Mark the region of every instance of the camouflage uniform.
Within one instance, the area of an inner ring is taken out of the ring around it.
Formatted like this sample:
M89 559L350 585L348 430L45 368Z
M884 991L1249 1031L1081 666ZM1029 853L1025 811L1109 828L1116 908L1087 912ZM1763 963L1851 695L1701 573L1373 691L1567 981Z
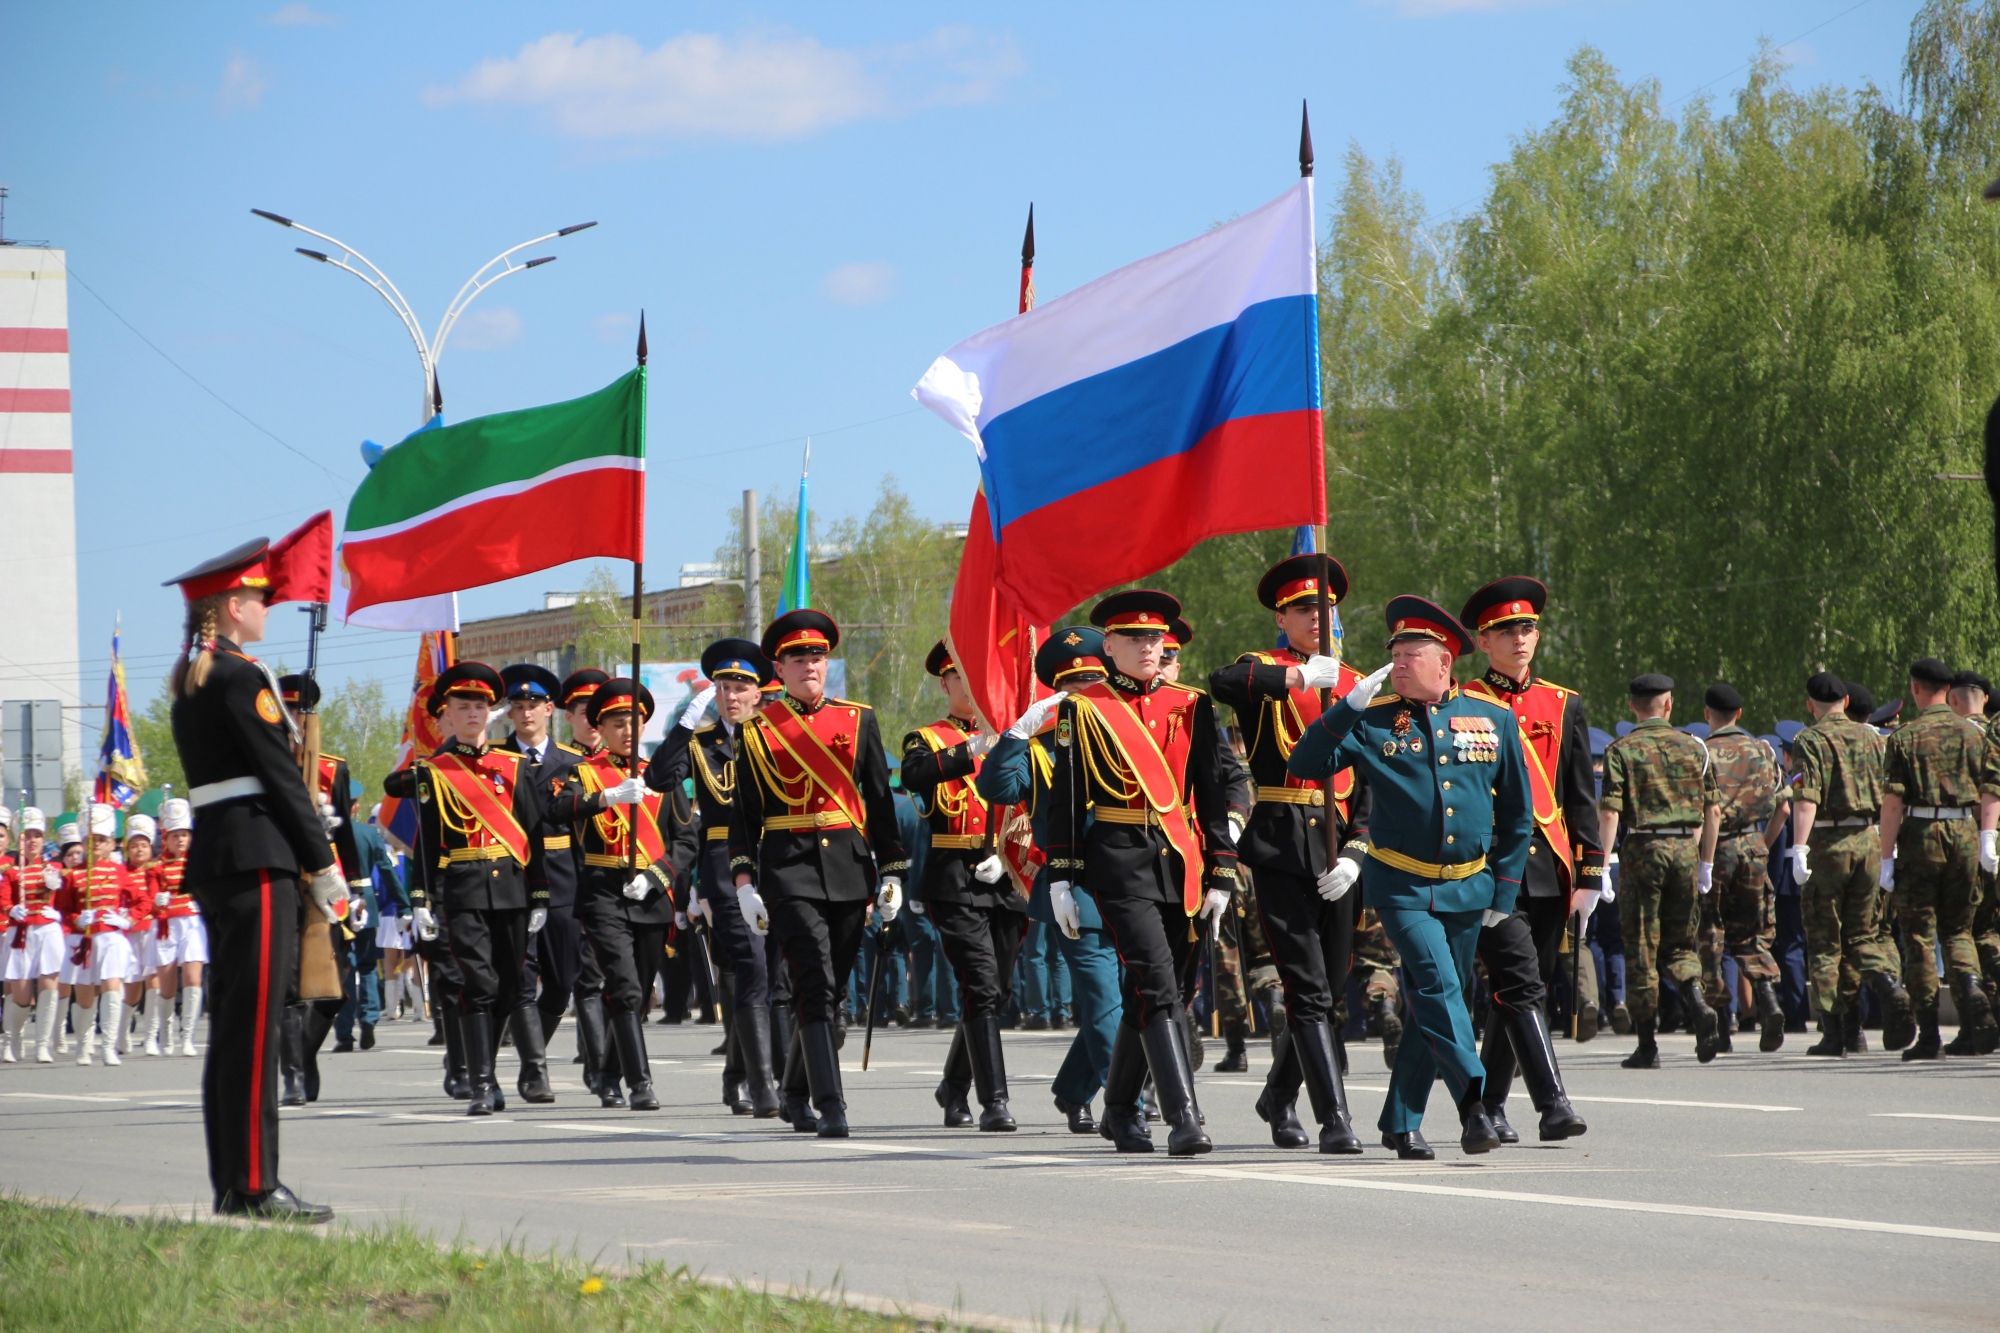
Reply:
M1244 989L1244 965L1248 965L1250 993L1275 992L1265 996L1267 1008L1274 1002L1283 1003L1275 993L1281 982L1265 937L1256 901L1253 874L1241 874L1235 909L1225 914L1221 944L1216 950L1217 1000L1221 1018L1225 1023L1247 1024L1250 1017L1249 993Z
M1904 975L1917 1012L1927 1015L1937 1008L1940 980L1935 959L1942 943L1948 976L1961 1010L1962 1024L1981 1028L1985 1010L1983 990L1975 1003L1968 1003L1966 987L1979 985L1980 960L1972 938L1973 917L1979 901L1976 812L1983 740L1976 726L1940 703L1927 707L1888 738L1883 791L1901 798L1906 809L1895 847L1894 896L1903 935Z
M1402 1029L1399 1007L1399 990L1396 970L1401 966L1401 961L1374 909L1364 907L1354 936L1353 967L1361 979L1365 1004L1369 1012L1369 1035L1383 1038L1385 1064L1393 1069ZM1342 1027L1346 1024L1345 1001L1343 997L1338 1014Z
M1881 737L1837 710L1798 734L1792 748L1797 775L1788 795L1818 806L1808 844L1810 876L1801 891L1813 1001L1822 1016L1844 1015L1857 1001L1862 979L1893 984L1901 978L1878 911L1879 842L1877 826L1882 782Z
M1673 728L1663 717L1643 720L1606 750L1600 811L1619 813L1623 825L1618 902L1627 958L1627 1002L1635 1025L1650 1025L1656 1018L1661 973L1674 983L1699 982L1703 970L1696 950L1698 837L1707 807L1719 801L1707 754L1699 739Z
M1771 899L1766 851L1760 834L1776 809L1780 777L1776 757L1766 743L1733 724L1712 732L1707 741L1715 785L1720 799L1721 821L1713 868L1712 890L1703 909L1700 948L1705 987L1711 1005L1726 1012L1729 1000L1720 963L1724 953L1736 960L1740 972L1753 983L1778 980L1780 973L1770 948L1775 936L1775 908Z
M1974 915L1972 930L1974 944L1979 956L1989 1001L2000 999L2000 883L1996 883L1996 876L1981 869L1980 874L1980 901ZM2000 737L1996 735L1988 720L1983 718L1970 719L1981 728L1984 738L1979 782L1981 794L2000 796Z

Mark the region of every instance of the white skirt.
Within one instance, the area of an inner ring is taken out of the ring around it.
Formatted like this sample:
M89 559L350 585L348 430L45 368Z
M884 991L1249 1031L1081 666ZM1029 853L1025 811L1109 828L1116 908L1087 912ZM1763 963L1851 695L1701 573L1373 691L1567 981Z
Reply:
M171 967L186 963L207 963L209 958L205 928L200 915L168 918L169 932L163 940L154 932L149 948L154 968Z
M378 949L395 949L406 953L411 949L409 918L401 916L380 917L377 929L376 942Z
M155 937L152 924L149 920L146 926L126 931L131 961L127 979L128 983L137 983L151 975L157 965L152 959L152 942Z
M65 933L63 937L62 955L59 976L60 985L66 986L77 984L91 984L87 975L88 965L79 966L74 960L77 948L82 939L81 935Z
M30 922L17 925L4 936L5 981L23 981L60 973L66 957L64 936L59 922ZM17 949L12 947L21 930L28 931L24 947Z
M124 983L138 979L137 963L127 932L113 930L92 936L92 948L86 966L78 971L88 973L78 978L86 984L102 985Z

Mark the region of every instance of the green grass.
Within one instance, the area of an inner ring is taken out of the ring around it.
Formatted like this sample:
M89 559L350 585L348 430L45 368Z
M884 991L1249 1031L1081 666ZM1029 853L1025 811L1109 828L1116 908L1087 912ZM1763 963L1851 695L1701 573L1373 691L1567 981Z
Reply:
M406 1330L595 1333L599 1330L687 1330L691 1333L907 1333L954 1328L955 1324L867 1313L819 1299L785 1297L704 1282L659 1264L610 1269L579 1257L447 1244L403 1226L327 1234L316 1229L192 1224L163 1217L125 1218L0 1196L0 1330L15 1333L195 1333L207 1330L270 1333Z

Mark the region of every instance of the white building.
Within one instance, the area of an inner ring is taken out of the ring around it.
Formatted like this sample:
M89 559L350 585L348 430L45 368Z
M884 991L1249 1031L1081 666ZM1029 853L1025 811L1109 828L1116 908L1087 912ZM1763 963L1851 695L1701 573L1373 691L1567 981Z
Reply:
M72 774L81 768L82 699L79 688L78 616L65 251L48 247L0 242L0 697L11 725L17 701L55 701L61 705L63 768ZM36 795L53 810L61 795ZM9 790L5 802L11 806L19 796ZM6 755L11 770L20 756Z

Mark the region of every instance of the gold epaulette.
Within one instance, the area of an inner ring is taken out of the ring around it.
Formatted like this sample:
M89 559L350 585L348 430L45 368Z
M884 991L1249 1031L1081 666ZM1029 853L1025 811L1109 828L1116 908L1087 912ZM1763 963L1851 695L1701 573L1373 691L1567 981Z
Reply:
M554 743L556 748L560 751L583 757L585 752L581 748L558 741Z
M863 710L872 711L872 706L858 701L828 696L825 703L852 707Z
M1384 692L1377 695L1375 699L1371 701L1369 707L1379 707L1386 704L1401 703L1405 702L1402 697L1391 692Z

